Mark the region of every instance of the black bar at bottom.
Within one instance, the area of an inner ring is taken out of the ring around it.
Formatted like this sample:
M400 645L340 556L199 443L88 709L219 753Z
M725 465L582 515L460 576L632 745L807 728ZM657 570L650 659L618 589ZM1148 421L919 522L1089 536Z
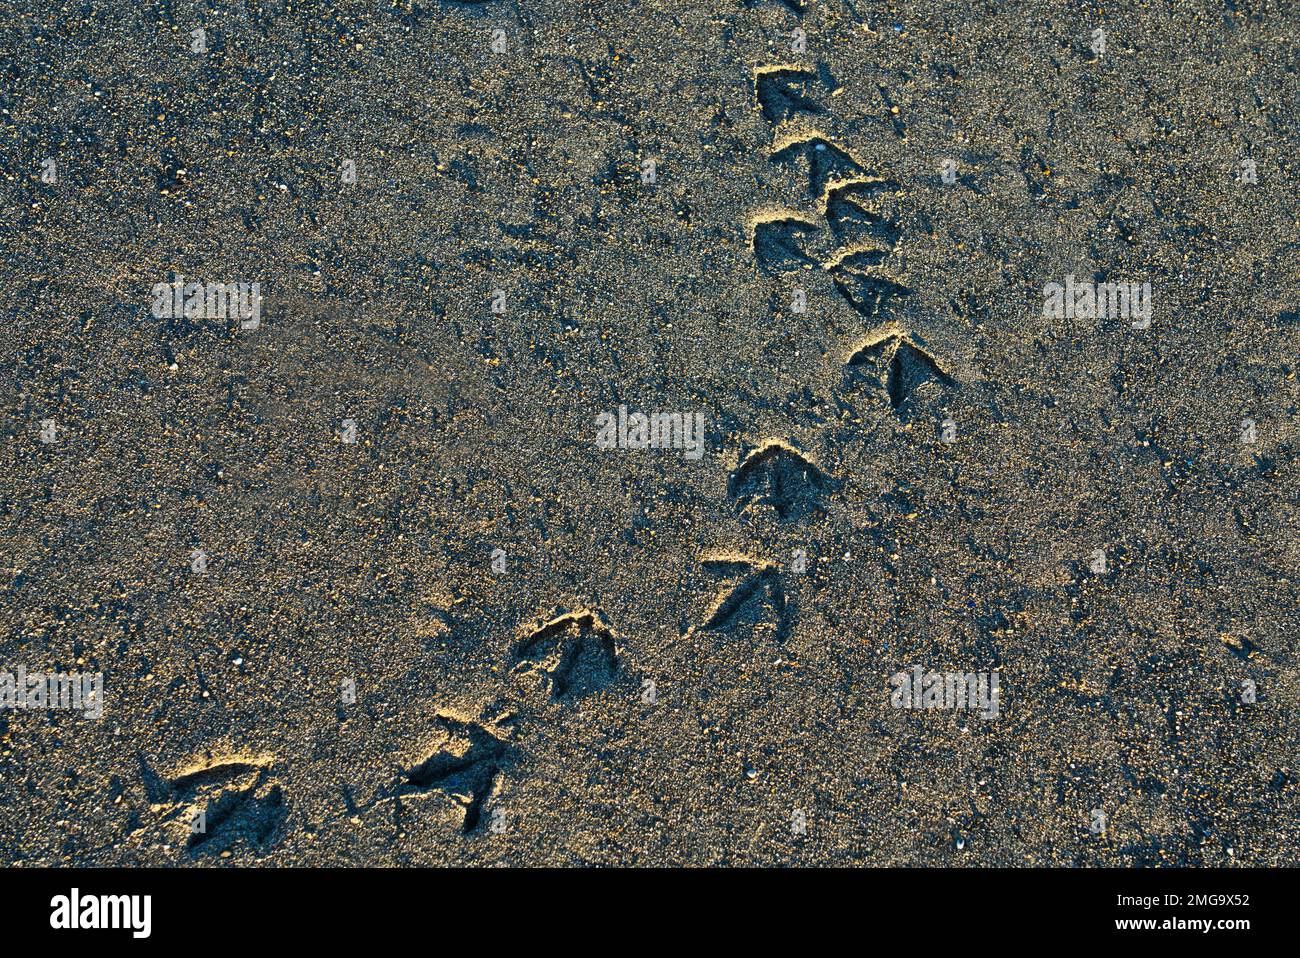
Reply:
M607 943L642 935L679 940L684 928L699 927L738 941L766 933L774 921L792 930L802 924L813 937L850 926L856 939L922 927L934 943L975 942L968 934L991 934L994 941L1044 941L1042 933L1077 942L1130 939L1184 943L1192 936L1230 946L1262 931L1277 936L1291 925L1282 914L1296 870L920 870L659 870L219 869L8 869L0 880L0 913L15 942L48 935L53 940L188 943L303 947L317 942L336 947L354 934L378 942L432 944L430 928L483 924L497 944L512 936L565 935L560 926L572 922L583 938L602 933L614 935Z

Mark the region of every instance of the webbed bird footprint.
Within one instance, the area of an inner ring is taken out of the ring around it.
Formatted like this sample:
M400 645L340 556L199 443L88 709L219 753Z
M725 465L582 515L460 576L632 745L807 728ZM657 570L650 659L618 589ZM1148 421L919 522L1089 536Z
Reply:
M824 214L832 232L841 241L870 237L892 248L896 245L902 233L897 221L882 210L881 199L900 190L899 184L879 176L842 182L827 190Z
M821 503L822 497L838 488L838 482L791 447L779 442L771 442L747 456L728 480L728 495L735 500L742 515L758 507L771 507L780 522L795 521L811 513L824 511Z
M187 768L166 783L161 803L170 807L166 820L183 822L189 833L185 849L192 855L225 852L241 841L261 853L275 840L288 813L282 790L272 777L270 758L253 757L203 761ZM156 776L146 775L146 788L156 787ZM142 769L148 771L141 757Z
M770 630L777 642L784 643L789 634L791 625L790 606L781 583L779 569L773 565L740 560L705 560L703 564L706 570L725 577L741 577L720 593L700 630L707 632L728 633L747 628L752 631Z
M771 154L772 161L806 168L809 180L809 190L812 195L819 198L823 197L829 184L835 184L863 176L866 172L859 161L846 151L815 132L806 133L801 132L783 140L775 146Z
M888 256L888 251L876 249L858 249L850 252L826 264L826 268L830 274L838 291L855 310L868 317L875 317L888 309L893 300L910 295L912 289L894 278L883 269L882 263Z
M902 330L896 328L883 331L865 345L856 350L847 363L851 375L859 379L864 379L883 389L892 408L902 416L906 414L913 399L934 386L947 388L956 385L955 381L923 347Z
M760 67L755 70L755 90L758 103L764 119L773 124L777 124L801 113L816 114L824 112L824 108L808 95L815 81L813 72L797 66L777 65Z
M463 809L461 832L468 835L479 826L484 806L493 793L500 773L508 757L509 747L507 742L488 726L439 713L435 718L439 733L438 744L427 757L402 773L402 779L388 797L439 791L447 795Z
M543 686L554 700L568 700L588 695L610 685L617 679L619 670L619 653L617 639L612 628L599 611L584 610L560 615L524 636L514 647L515 673L540 677Z
M800 269L805 265L815 265L816 259L805 251L805 238L813 236L821 230L816 223L797 214L776 214L753 218L751 228L751 242L756 262L765 272L774 273L788 272Z

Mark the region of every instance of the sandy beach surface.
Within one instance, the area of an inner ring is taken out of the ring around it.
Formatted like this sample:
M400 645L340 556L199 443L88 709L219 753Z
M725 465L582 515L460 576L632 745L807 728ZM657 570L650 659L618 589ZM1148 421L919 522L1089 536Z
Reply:
M0 353L0 674L0 859L7 865L1293 865L1297 863L1300 347L1299 77L1297 8L1287 2L1025 3L834 0L361 2L39 4L17 0L0 13L5 82L0 93L0 278L6 325ZM28 694L49 674L86 678L81 711Z

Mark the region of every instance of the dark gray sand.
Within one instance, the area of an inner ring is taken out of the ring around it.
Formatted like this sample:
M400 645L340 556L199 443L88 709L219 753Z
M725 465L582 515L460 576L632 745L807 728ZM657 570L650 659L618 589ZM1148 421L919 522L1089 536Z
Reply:
M44 706L0 710L0 858L5 864L1260 865L1297 864L1298 436L1300 15L1292 2L1122 4L765 2L191 3L19 3L0 11L4 336L0 343L0 672L102 674L102 718ZM895 707L893 676L913 670L998 675L998 714L972 709ZM180 282L261 284L261 319L155 315L153 288ZM702 413L702 449L601 448L600 415ZM1044 315L1045 285L1149 282L1151 318Z

